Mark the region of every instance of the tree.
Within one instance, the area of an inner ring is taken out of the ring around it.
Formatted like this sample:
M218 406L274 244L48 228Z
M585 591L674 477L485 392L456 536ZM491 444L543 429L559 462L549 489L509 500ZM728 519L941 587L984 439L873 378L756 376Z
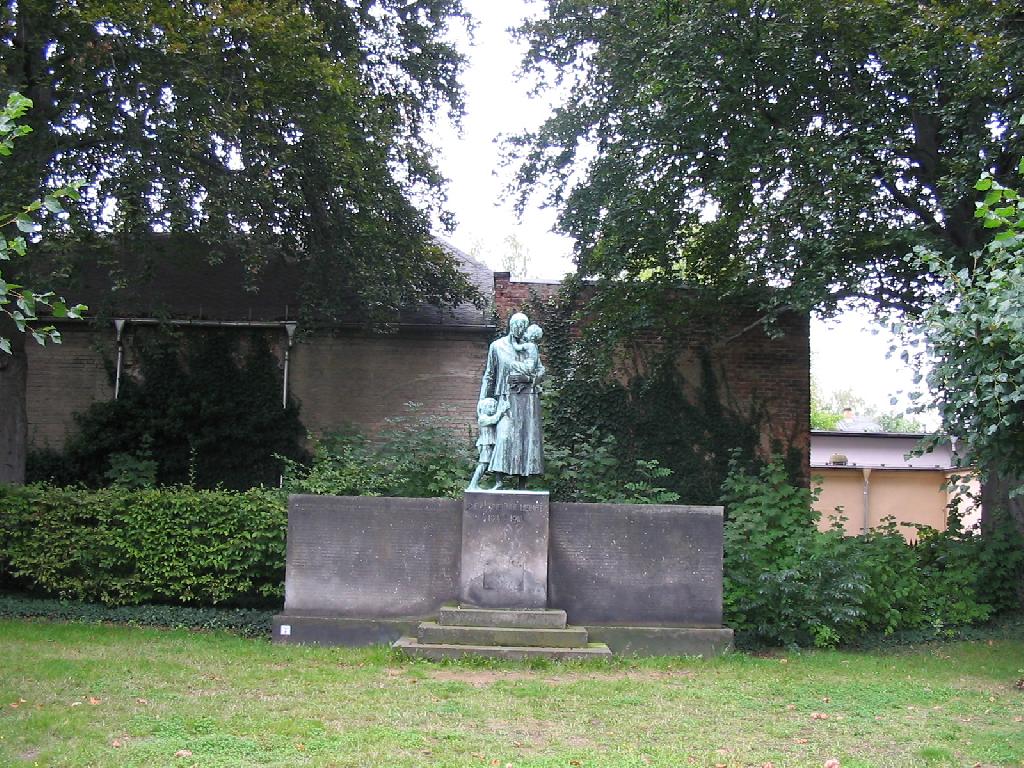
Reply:
M921 316L899 329L928 353L933 365L924 377L929 392L926 401L939 412L945 430L956 439L967 462L981 471L981 476L1017 496L1024 492L1024 299L1024 194L985 175L975 185L985 196L975 214L985 227L997 233L987 248L976 253L970 269L939 253L921 249L908 259L933 275L933 301ZM1024 509L1019 500L1013 505L1019 524L1024 530ZM1017 167L1024 175L1024 158Z
M844 409L849 408L853 409L855 415L877 423L883 432L894 433L910 433L921 434L927 431L924 425L914 417L898 410L882 411L873 406L869 406L864 398L849 388L832 391L826 397L821 391L816 382L812 379L811 384L811 428L821 430L836 430L844 418Z
M716 299L760 286L765 305L829 311L845 300L869 301L881 307L915 311L927 302L921 269L903 258L915 245L926 245L961 267L972 268L970 254L984 242L983 230L973 216L973 181L983 169L1004 182L1024 142L1017 120L1024 104L1024 15L1015 0L943 0L931 3L858 0L548 0L545 14L520 30L529 46L525 64L543 83L567 86L564 101L538 130L515 140L522 161L516 179L524 197L541 184L549 189L548 203L560 207L559 228L577 239L577 260L583 275L617 279L626 276L709 285Z
M23 149L5 169L0 210L10 210L20 200L37 198L44 187L85 179L81 201L66 221L51 223L67 235L83 240L100 235L125 239L147 231L192 232L209 245L212 259L227 242L242 248L251 273L272 259L287 258L306 268L305 312L326 320L357 314L370 322L392 320L399 306L424 301L450 305L474 294L451 260L428 238L432 214L444 219L442 178L433 163L423 128L440 109L462 113L458 76L462 59L445 36L450 18L462 16L460 0L309 0L235 0L231 2L149 3L114 0L5 0L0 7L0 84L34 101ZM0 395L5 402L24 401L24 388L0 371ZM1 430L0 443L16 444L26 437Z

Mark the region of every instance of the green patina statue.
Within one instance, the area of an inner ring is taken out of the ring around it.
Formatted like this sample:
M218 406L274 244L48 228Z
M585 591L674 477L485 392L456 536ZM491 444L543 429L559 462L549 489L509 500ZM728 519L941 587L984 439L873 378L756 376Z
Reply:
M542 337L541 327L529 324L526 314L516 313L510 318L508 334L490 344L481 386L477 411L480 436L477 445L480 451L478 465L469 485L469 490L479 489L479 480L486 470L498 477L493 490L502 489L507 476L515 476L517 488L522 489L528 476L542 474L544 470L540 396L540 382L546 372L540 361L537 343Z

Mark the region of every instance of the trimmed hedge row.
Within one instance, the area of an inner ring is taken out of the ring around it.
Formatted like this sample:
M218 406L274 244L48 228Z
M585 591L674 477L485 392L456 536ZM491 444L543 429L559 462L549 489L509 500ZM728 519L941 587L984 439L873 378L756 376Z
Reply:
M0 578L17 588L67 599L101 602L109 606L166 603L209 605L269 603L283 597L287 513L284 495L277 491L258 489L241 492L173 487L139 490L113 488L92 490L35 485L22 487L0 486Z

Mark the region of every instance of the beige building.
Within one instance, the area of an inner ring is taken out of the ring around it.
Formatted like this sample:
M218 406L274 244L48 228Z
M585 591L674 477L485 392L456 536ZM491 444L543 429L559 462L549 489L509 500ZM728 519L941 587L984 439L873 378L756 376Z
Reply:
M887 517L894 518L907 540L916 540L918 533L914 525L926 525L939 530L946 528L949 505L959 493L952 479L969 472L957 466L957 455L948 442L923 455L915 456L911 454L926 436L921 434L841 431L834 432L814 430L811 434L811 471L813 485L821 491L815 508L821 516L819 526L823 531L831 526L830 518L839 512L845 518L844 527L848 534L855 535L877 526ZM961 504L965 527L975 524L980 519L980 506ZM977 481L972 478L966 483L974 495L980 492Z

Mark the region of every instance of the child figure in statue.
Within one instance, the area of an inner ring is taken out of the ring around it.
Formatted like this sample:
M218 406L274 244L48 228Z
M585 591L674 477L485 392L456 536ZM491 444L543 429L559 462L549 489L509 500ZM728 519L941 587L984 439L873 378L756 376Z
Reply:
M497 400L493 398L484 398L478 402L477 412L478 416L479 436L476 445L479 450L478 464L467 490L478 490L480 477L486 470L491 459L496 441L496 425L505 414L509 407L507 399L503 400L500 407Z
M524 341L520 343L513 343L513 348L517 354L517 362L513 364L512 368L515 373L530 377L535 388L544 375L545 369L540 360L538 344L543 335L541 327L535 324L530 324L524 334ZM536 392L540 391L538 386Z

